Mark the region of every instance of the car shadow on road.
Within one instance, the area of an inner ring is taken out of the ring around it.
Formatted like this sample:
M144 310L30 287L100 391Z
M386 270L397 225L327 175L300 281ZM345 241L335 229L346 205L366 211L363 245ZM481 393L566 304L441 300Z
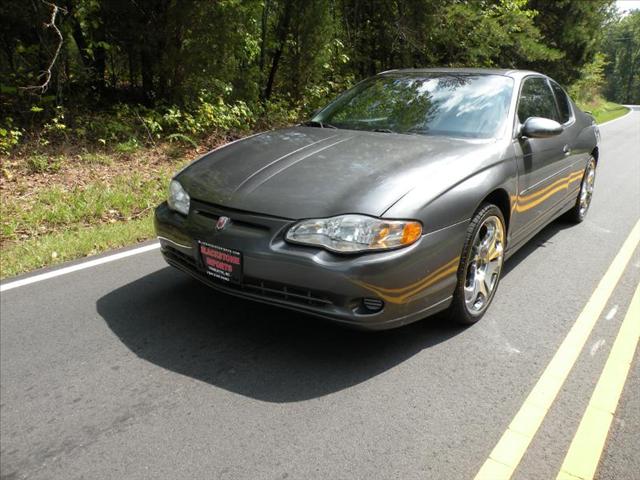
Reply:
M159 366L236 393L269 402L291 402L319 397L359 384L396 366L423 350L445 342L466 329L454 324L443 314L397 329L379 332L354 331L305 315L221 294L201 284L187 275L168 267L142 277L98 299L97 309L110 328L128 348L141 358ZM559 220L546 227L505 264L505 276L533 251L545 245L557 233L571 225Z
M167 267L143 277L100 298L96 308L110 328L128 348L141 358L159 366L233 392L268 402L291 402L320 397L363 382L401 363L420 351L445 341L464 330L439 316L398 329L380 332L355 331L301 314L220 294L182 273Z
M506 276L534 251L540 248L545 248L548 243L552 241L553 237L560 232L575 226L575 224L567 220L562 216L546 226L517 251L505 262L502 273L502 277Z

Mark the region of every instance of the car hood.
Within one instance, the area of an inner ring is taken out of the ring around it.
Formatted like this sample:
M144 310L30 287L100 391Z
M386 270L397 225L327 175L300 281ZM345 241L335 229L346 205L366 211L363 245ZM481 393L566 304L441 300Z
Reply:
M357 213L380 216L406 193L422 184L427 185L429 191L425 191L425 203L480 168L496 149L495 142L424 136L306 127L300 126L255 135L210 152L194 162L176 177L193 199L241 210L293 219L330 216L346 213Z

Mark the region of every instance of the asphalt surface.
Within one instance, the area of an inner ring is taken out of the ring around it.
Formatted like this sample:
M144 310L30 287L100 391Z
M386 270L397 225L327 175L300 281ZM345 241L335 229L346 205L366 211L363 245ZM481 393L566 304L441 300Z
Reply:
M220 295L164 264L157 250L2 292L0 307L0 473L2 479L355 479L470 479L477 473L568 332L640 215L640 110L602 127L602 142L595 196L587 220L576 227L556 220L506 263L503 280L491 309L481 322L469 328L454 327L438 316L398 330L374 333L354 332L301 315ZM640 277L640 251L636 250L572 371L514 475L516 479L555 478L605 362ZM596 476L602 479L640 479L640 368L637 351Z

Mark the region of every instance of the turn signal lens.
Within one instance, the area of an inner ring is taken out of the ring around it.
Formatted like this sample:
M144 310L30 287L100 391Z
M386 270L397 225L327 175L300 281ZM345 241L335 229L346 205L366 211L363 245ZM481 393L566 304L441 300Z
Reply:
M422 232L422 228L419 222L409 222L404 226L403 231L401 243L405 245L409 245L413 243L421 236Z

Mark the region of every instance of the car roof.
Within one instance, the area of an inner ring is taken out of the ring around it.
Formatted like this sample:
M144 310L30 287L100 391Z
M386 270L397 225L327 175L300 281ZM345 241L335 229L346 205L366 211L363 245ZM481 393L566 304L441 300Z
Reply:
M528 70L510 69L484 68L460 68L437 67L433 68L422 68L400 69L390 70L379 73L379 75L394 74L413 74L428 73L463 74L490 75L497 75L508 76L514 78L521 78L528 75L544 75L537 72Z

